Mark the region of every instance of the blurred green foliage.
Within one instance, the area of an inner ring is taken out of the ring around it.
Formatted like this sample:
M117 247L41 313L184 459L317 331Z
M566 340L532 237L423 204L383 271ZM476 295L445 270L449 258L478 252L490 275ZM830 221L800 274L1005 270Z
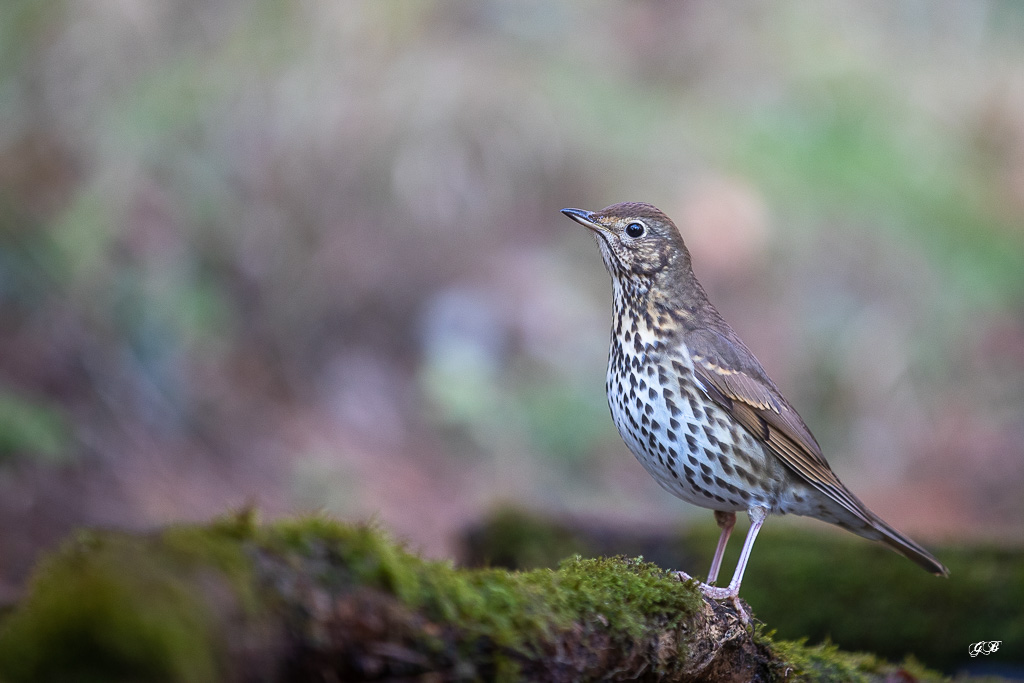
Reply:
M509 506L496 511L486 519L484 523L467 531L463 539L465 558L474 566L502 567L517 570L556 566L563 558L588 550L586 541L580 538L570 528L538 515L533 516Z
M729 153L738 170L752 174L780 205L805 218L797 223L806 230L807 215L841 215L914 244L924 252L944 274L945 295L959 300L956 313L965 313L972 307L999 308L1017 305L1024 297L1024 236L1018 228L1018 217L1007 212L1006 199L998 197L998 181L979 155L964 144L972 141L951 134L940 125L924 127L910 103L890 84L867 78L842 80L830 85L808 84L806 94L749 120L728 119L717 136L730 139Z
M50 463L63 463L72 455L70 425L59 409L45 402L30 400L23 396L5 391L0 387L0 464L19 458Z
M527 428L536 448L552 457L553 462L561 462L571 467L585 461L611 429L607 419L608 410L605 398L598 392L593 392L589 386L575 386L563 380L533 383L520 390L520 404L525 414ZM577 475L585 478L587 473L576 470Z

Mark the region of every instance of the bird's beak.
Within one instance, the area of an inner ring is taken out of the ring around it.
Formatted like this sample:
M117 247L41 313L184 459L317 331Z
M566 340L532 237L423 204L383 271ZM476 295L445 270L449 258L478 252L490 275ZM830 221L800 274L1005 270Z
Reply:
M563 214L580 224L595 232L604 232L605 228L598 222L594 218L593 212L572 208L561 209Z

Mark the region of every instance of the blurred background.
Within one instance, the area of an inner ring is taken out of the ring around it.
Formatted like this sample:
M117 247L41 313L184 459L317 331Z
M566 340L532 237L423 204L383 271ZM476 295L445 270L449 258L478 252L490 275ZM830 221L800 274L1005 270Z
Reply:
M399 3L90 0L0 3L0 594L15 596L38 554L82 524L142 528L179 520L202 520L253 504L267 517L322 510L344 519L373 519L431 557L456 556L461 531L500 505L644 531L712 519L661 490L621 444L608 415L603 388L611 306L609 277L587 232L558 213L565 206L595 209L620 201L651 201L675 219L693 253L696 271L715 302L809 423L839 476L883 518L925 542L1021 542L1024 528L1024 5L1005 1L550 2L505 0Z

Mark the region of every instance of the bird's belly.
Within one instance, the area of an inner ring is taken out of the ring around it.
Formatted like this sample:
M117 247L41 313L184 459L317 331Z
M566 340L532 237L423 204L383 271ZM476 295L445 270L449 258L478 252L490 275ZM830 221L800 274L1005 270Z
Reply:
M723 511L745 510L760 505L773 508L778 496L778 487L766 476L766 457L763 447L719 405L712 402L696 384L688 353L623 354L613 348L609 361L607 389L609 406L618 431L631 452L660 485L674 495L698 506Z

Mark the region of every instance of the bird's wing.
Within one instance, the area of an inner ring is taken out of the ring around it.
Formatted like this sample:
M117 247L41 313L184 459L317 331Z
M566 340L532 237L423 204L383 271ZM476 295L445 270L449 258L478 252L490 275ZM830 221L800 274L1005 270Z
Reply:
M734 341L714 330L700 329L688 333L686 341L693 360L695 376L709 397L725 409L756 438L767 446L785 465L808 483L859 517L865 517L866 511L862 504L849 492L832 471L822 455L820 447L799 415L782 396L753 355L738 340Z

